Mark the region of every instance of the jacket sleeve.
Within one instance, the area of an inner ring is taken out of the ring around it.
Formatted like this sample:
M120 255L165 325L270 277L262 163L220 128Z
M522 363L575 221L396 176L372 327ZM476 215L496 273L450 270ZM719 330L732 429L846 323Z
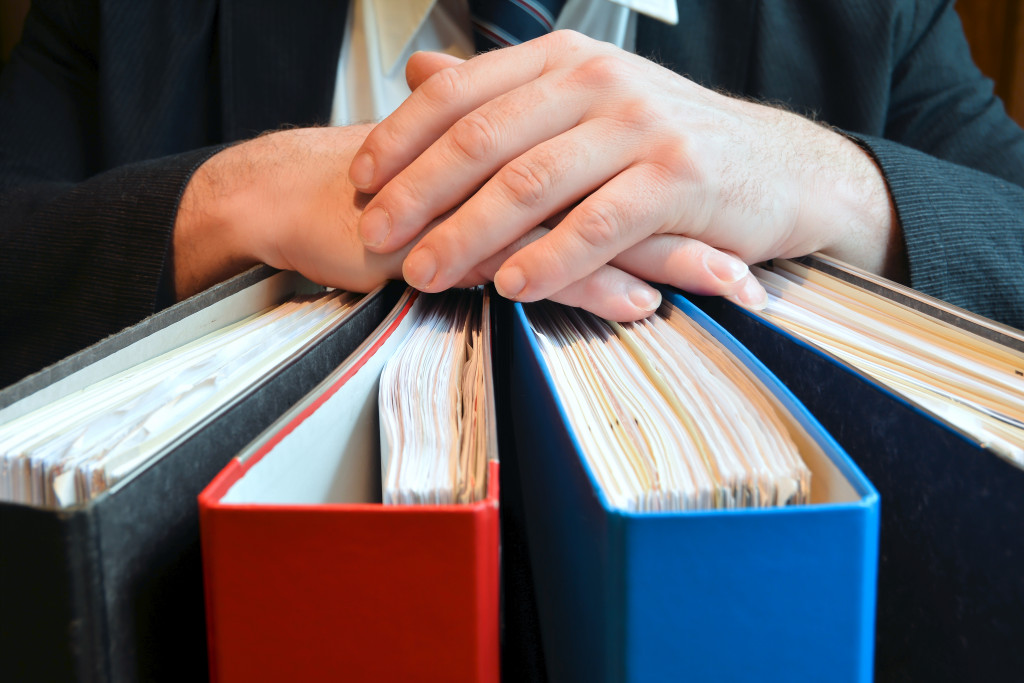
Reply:
M903 231L912 287L938 298L1018 328L1024 328L1024 131L1007 116L1001 102L993 95L992 84L974 65L953 2L918 1L906 31L895 37L898 60L893 71L884 136L854 135L875 158L887 181Z
M171 236L179 200L193 171L220 148L206 148L106 169L97 68L98 9L93 3L77 0L56 2L34 1L21 40L0 76L0 349L0 387L131 324L173 300L170 255Z

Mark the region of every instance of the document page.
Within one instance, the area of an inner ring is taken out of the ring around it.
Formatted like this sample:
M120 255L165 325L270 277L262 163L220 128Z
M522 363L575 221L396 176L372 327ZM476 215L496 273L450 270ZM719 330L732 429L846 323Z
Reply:
M486 290L479 288L446 292L441 295L426 295L421 315L399 349L384 367L380 382L379 404L381 431L383 499L386 504L460 504L482 500L486 493L487 460L495 456L493 381L491 376L489 299Z
M810 472L763 389L738 368L738 361L679 310L667 302L652 318L630 324L609 323L581 311L547 303L523 306L591 472L613 507L634 512L680 511L778 506L807 503L810 498Z
M360 297L349 293L329 292L321 295L296 297L81 390L0 426L0 499L46 507L65 507L88 501L158 457L194 427L228 405L280 365L344 320Z
M777 261L774 271L757 268L753 270L768 292L769 306L756 314L826 351L970 435L1006 459L1024 467L1024 355L1016 351L821 272L787 261Z

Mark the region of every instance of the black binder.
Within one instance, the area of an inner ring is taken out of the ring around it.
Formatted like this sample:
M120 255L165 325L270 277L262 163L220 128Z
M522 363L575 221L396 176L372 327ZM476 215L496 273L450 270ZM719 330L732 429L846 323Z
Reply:
M393 306L404 286L395 282L364 301L350 318L221 412L191 432L162 457L88 503L68 509L50 509L0 502L0 678L9 681L201 681L207 678L206 638L196 496L218 471L273 420L316 385L372 331ZM174 306L0 392L0 421L37 403L68 393L90 373L93 381L138 361L137 346L159 334L169 338L152 356L204 333L207 327L230 323L312 285L296 275L260 267Z
M851 456L882 495L875 671L877 681L1020 681L1024 667L1024 525L1024 469L1000 457L975 440L839 360L723 299L694 297L694 301L740 340L792 390ZM824 258L808 257L801 262L937 318L1017 350L1024 349L1022 333Z

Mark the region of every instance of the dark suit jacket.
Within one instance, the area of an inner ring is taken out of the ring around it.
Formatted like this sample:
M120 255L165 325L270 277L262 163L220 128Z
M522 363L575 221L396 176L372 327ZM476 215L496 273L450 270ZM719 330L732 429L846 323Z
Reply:
M131 0L35 0L21 41L0 80L0 386L136 321L166 302L169 242L178 200L193 170L222 144L281 126L327 123L348 0L193 0L178 2ZM678 27L640 20L637 50L704 84L742 95L772 100L852 133L875 156L889 183L907 242L912 284L921 291L1024 328L1024 134L1005 115L988 82L973 65L951 2L930 0L681 0Z

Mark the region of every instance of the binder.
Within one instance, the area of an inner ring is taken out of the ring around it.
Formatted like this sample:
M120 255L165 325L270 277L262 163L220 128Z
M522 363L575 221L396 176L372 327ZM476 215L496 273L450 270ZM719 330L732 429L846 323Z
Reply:
M549 679L560 681L652 681L657 680L772 681L867 681L871 679L878 533L879 498L874 488L828 434L776 379L729 335L678 294L664 294L734 354L775 397L806 436L809 447L804 457L813 472L812 505L779 508L676 513L630 513L611 508L582 456L521 305L515 304L510 398L527 536L537 598L540 628Z
M232 460L199 496L207 606L211 680L218 682L259 680L344 681L410 680L497 681L499 677L499 468L496 460L489 463L486 499L462 505L382 505L377 390L382 366L408 331L417 295L413 291L350 358Z
M64 509L48 509L0 502L0 584L5 592L0 602L0 668L5 679L51 681L204 680L207 668L198 519L196 496L224 464L276 417L313 387L379 323L402 289L394 285L363 301L358 313L295 360L275 372L228 409L199 426L166 455L86 504ZM0 392L0 420L11 419L38 406L281 301L296 291L311 291L315 286L296 275L259 267L151 317Z
M694 297L699 306L730 331L776 374L823 424L876 486L882 499L876 645L876 678L880 681L1018 681L1024 668L1024 652L1019 643L1024 630L1024 471L933 414L913 404L843 362L750 313L723 300ZM813 256L798 261L938 319L1018 350L1024 349L1022 333L824 257Z

